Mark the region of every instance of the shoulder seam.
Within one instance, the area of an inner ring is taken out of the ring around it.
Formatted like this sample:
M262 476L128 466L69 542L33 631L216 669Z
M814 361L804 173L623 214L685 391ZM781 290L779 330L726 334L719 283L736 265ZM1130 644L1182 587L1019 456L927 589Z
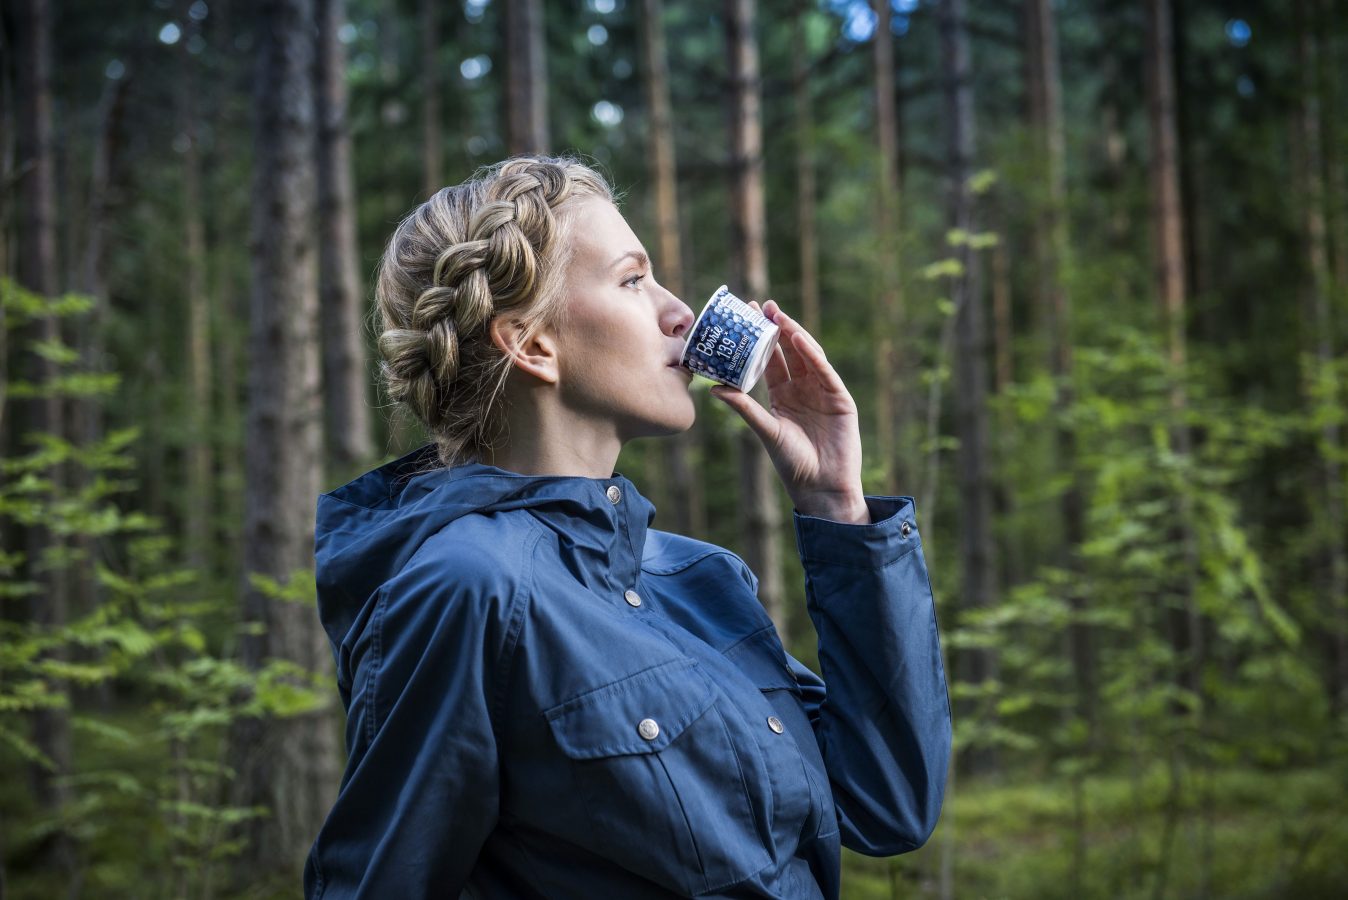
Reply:
M388 592L386 583L379 588L379 596L372 617L372 657L368 689L364 691L367 709L366 722L366 744L367 748L373 744L378 728L377 720L378 716L377 701L379 677L382 670L382 629Z
M532 583L536 547L546 533L543 526L530 517L529 521L533 537L531 541L526 541L524 552L525 566L508 606L507 633L497 662L493 695L489 709L489 718L497 748L503 747L503 732L500 726L509 685L511 680L510 675L523 626L525 612L532 594Z
M737 555L728 549L717 546L711 546L694 556L675 565L667 567L652 567L643 563L642 570L651 574L660 575L673 574L688 568L706 558L716 555L724 555L734 560L741 561Z

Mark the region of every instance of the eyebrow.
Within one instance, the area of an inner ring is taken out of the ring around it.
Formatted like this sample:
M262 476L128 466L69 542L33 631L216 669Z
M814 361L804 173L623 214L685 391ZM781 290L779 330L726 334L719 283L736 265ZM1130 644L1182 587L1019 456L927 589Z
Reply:
M625 252L610 264L610 269L616 268L620 264L630 257L636 259L638 263L649 268L649 259L646 253L635 250Z

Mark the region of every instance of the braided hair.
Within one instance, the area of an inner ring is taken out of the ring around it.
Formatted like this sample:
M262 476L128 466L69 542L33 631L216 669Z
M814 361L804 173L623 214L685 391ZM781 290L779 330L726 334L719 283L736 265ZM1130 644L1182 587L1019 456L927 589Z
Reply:
M565 313L561 290L570 253L571 201L594 196L616 203L613 189L600 173L573 158L520 155L481 169L468 182L441 189L400 221L379 262L375 292L381 379L388 397L425 426L435 442L443 466L480 459L503 427L502 391L512 362L492 341L487 326L493 317L508 311L519 321L525 341L542 327L558 325Z

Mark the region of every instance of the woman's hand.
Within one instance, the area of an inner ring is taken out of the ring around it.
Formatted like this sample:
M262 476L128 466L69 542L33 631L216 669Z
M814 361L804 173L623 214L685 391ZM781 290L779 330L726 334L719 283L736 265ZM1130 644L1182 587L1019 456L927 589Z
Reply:
M761 309L753 300L749 304L781 328L779 340L764 374L771 404L767 411L750 395L725 385L714 385L709 392L737 411L762 441L798 512L842 522L861 524L870 522L861 482L862 449L857 406L816 339L769 299Z

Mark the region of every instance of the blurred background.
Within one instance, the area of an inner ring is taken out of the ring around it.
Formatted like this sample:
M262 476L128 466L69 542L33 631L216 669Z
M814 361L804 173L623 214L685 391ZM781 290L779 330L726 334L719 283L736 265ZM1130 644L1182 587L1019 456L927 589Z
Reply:
M1348 878L1348 530L1344 441L1348 274L1348 10L1340 0L549 0L3 1L0 55L0 426L4 468L0 489L0 897L297 897L302 863L342 777L344 721L329 647L314 610L312 527L316 496L426 440L378 391L370 323L373 266L398 220L437 189L514 152L578 153L610 175L663 283L697 311L721 282L746 299L775 299L820 339L861 409L868 492L914 497L947 657L957 748L940 827L921 850L886 860L844 852L844 897L1340 897ZM617 465L659 508L656 527L718 542L746 558L790 652L819 669L786 496L756 438L695 379L698 424L683 436L629 443Z

